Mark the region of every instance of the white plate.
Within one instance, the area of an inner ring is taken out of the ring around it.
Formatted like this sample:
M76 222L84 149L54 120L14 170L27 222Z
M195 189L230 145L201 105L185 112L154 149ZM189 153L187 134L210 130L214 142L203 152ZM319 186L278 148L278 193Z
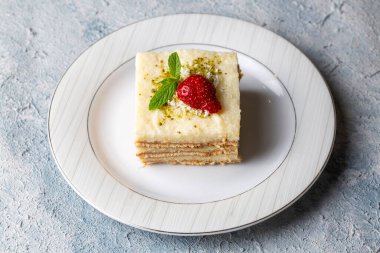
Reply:
M295 135L295 114L292 102L285 88L277 78L265 66L246 55L239 53L238 57L240 66L244 75L241 82L242 112L242 123L240 148L244 159L241 164L222 166L180 166L156 165L143 167L136 156L134 141L134 93L134 87L135 63L134 58L128 61L108 77L97 92L90 108L88 127L91 144L98 159L106 170L122 184L139 193L158 200L176 203L204 203L221 200L238 195L256 186L273 173L284 160L289 151ZM172 51L181 48L194 48L218 51L228 51L221 47L197 44L179 44L158 49Z
M321 76L309 60L291 44L273 33L250 23L224 17L195 14L185 14L156 18L132 24L104 38L92 46L77 59L63 77L53 97L49 117L49 135L53 153L63 175L77 193L98 210L123 223L150 231L173 234L196 235L228 232L257 223L279 212L299 198L312 184L320 174L330 153L335 133L335 113L331 96ZM242 119L240 151L244 159L241 164L221 166L190 166L154 165L143 167L135 156L134 140L134 57L136 52L152 50L157 51L166 50L173 51L180 48L195 48L218 51L236 51L244 76L241 82L241 97Z

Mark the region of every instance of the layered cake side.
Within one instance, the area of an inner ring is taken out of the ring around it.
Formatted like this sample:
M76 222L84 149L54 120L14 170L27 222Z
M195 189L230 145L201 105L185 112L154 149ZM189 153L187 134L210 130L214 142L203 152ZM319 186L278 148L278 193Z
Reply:
M161 163L203 165L201 164L219 164L240 162L238 151L240 128L240 107L239 74L236 52L215 52L192 49L173 52L153 52L137 53L136 59L136 139L137 155L144 164Z

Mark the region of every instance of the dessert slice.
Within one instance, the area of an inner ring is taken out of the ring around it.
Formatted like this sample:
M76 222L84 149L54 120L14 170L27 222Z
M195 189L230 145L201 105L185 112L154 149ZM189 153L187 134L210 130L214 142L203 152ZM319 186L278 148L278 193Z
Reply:
M240 107L239 74L236 52L215 52L191 49L173 52L153 52L137 53L136 59L136 139L137 155L144 164L162 163L200 165L207 164L217 164L236 163L240 162L238 151L240 128Z

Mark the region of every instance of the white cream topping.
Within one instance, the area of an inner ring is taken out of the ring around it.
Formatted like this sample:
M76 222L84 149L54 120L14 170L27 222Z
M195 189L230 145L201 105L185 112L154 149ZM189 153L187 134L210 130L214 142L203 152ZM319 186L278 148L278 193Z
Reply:
M190 72L188 68L183 67L182 66L180 75L182 79L187 79L185 78L189 77Z
M179 99L176 94L175 94L172 99L173 100L168 101L168 104L172 109L175 113L175 115L183 115L187 113L194 114L198 116L202 116L206 117L209 115L208 111L203 111L199 109L195 109L186 104Z
M199 57L203 57L210 59L216 56L221 60L215 64L214 72L218 71L219 74L213 76L213 82L216 87L217 97L222 106L222 110L217 113L210 114L201 110L194 109L185 104L175 96L167 103L170 110L169 115L160 109L149 111L148 105L151 98L153 85L152 80L161 76L163 66L167 71L166 62L171 52L161 52L157 53L153 52L140 53L136 55L136 141L161 142L189 142L194 143L216 141L223 139L227 139L231 141L235 141L239 140L240 130L240 106L239 75L237 69L237 58L236 53L226 52L219 53L193 49L186 50L177 50L183 67L187 64L193 65L193 60ZM189 69L181 67L181 78L182 80L190 74ZM206 71L206 75L210 71ZM187 111L191 113L184 113Z

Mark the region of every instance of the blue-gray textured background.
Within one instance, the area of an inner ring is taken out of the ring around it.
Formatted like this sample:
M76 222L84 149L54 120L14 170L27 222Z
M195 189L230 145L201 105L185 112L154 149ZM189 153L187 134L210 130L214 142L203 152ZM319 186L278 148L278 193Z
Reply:
M380 42L380 1L333 0L279 1L272 0L242 1L179 1L169 0L135 1L78 1L72 0L58 1L22 1L0 0L0 248L0 252L126 252L251 252L380 252ZM105 35L135 21L162 15L188 12L217 14L238 18L258 24L281 35L296 45L315 63L326 79L333 93L338 113L338 126L336 142L332 156L325 171L312 189L295 204L282 213L263 223L237 232L207 237L175 237L144 232L116 222L98 212L86 203L69 187L60 174L50 154L47 137L47 114L51 96L64 72L82 51Z

